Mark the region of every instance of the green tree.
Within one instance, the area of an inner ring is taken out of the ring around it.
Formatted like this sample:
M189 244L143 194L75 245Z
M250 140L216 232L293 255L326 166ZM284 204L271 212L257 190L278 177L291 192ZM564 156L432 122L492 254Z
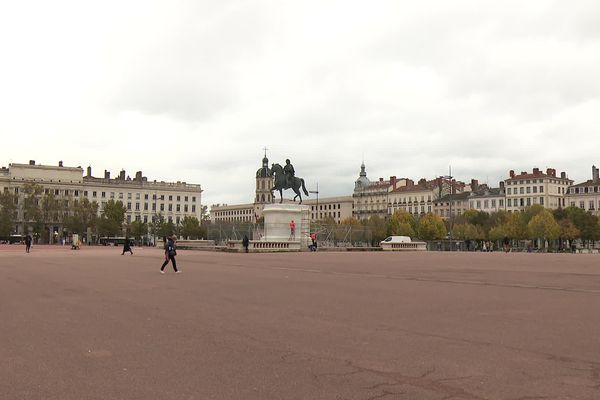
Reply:
M567 217L575 226L580 232L581 237L584 241L597 240L600 238L600 227L598 223L598 218L590 213L580 208L571 206L565 209Z
M413 216L407 212L403 210L397 210L392 216L388 222L387 235L399 235L404 236L415 237L416 235L415 230L416 226L416 222Z
M507 231L506 229L506 225L499 225L501 226L496 226L491 228L488 234L489 239L495 241L503 240L505 237L509 237L510 236Z
M560 225L555 221L551 212L544 209L539 212L532 217L528 224L528 231L531 238L541 239L544 241L548 240L548 241L557 239L560 234Z
M0 193L0 235L4 236L8 236L14 232L15 226L17 207L18 195L7 192L3 192L5 193Z
M570 240L572 240L580 237L580 232L575 226L568 218L564 218L559 221L560 229L560 238Z
M186 238L191 239L198 239L201 235L201 228L199 220L193 216L185 216L181 222L181 235Z
M148 224L145 223L139 220L135 220L137 221L133 221L130 225L130 235L134 237L137 240L141 240L148 232Z
M485 235L482 228L473 224L467 223L455 225L453 232L454 237L463 240L481 240L485 238Z
M114 236L119 236L122 232L126 209L121 201L115 201L111 199L104 206L101 217L98 222L98 230L100 235L109 237Z
M525 221L524 213L520 212L515 212L510 215L508 222L503 226L506 232L508 237L513 239L520 240L527 239L528 237L527 225Z
M44 228L44 223L42 211L40 205L43 192L43 186L33 183L28 183L23 188L24 195L23 208L23 212L24 230L25 232L29 231L28 227L30 227L35 234L42 235Z
M427 213L419 219L417 225L417 229L418 237L423 240L433 240L445 238L447 233L445 225L442 219L438 216L432 213Z
M382 218L376 215L370 217L366 223L366 226L370 229L371 235L371 245L378 245L381 241L387 237L387 226L386 221Z

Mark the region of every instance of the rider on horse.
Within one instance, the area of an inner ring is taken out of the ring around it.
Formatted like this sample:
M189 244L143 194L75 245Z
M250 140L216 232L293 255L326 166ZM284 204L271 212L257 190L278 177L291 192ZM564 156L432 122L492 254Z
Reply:
M289 159L285 159L286 164L283 168L283 171L286 177L286 182L288 187L292 186L293 177L295 176L295 171L293 165L291 164Z

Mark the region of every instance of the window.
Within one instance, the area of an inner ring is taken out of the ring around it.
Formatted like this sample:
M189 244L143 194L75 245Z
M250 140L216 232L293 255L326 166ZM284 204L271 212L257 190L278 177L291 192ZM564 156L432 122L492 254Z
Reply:
M503 199L499 199L499 207L502 207L500 208L504 207L504 201Z
M87 197L88 195L88 191L84 191L84 197ZM47 195L47 190L46 193Z
M527 194L531 193L531 189L528 185L528 187L526 187L526 192Z
M594 205L595 201L594 200L590 200L589 203L589 210L593 210L595 209Z
M136 193L136 200L139 200L140 198L140 193Z
M180 204L177 204L176 207L176 211L179 212L180 212Z
M543 186L539 186L539 192L542 193L544 192Z
M196 198L194 195L192 198L192 202L196 202Z
M172 211L172 204L168 204L168 211Z
M144 203L144 211L147 211L148 209L148 203Z
M144 197L145 200L148 200L149 199L149 195L147 194L145 194Z
M510 195L511 195L512 188L507 188L507 194Z
M79 196L79 192L80 191L76 190L75 189L74 194L77 198Z
M176 198L176 199L179 203L180 200L180 198L179 194Z
M160 211L164 211L164 204L161 203L160 206Z
M192 205L192 212L196 212L196 206L194 205Z
M489 207L489 202L488 200L484 200L484 209L490 208Z
M479 209L481 208L481 202L482 201L478 200L476 202L476 208Z
M138 202L137 201L135 207L136 211L139 211L140 209L140 203Z
M131 223L131 215L127 215L127 223Z
M184 212L186 212L187 214L188 210L188 206L186 203L184 206Z
M526 201L527 206L531 206L531 198L527 198Z
M522 194L524 194L524 187L520 187L519 189L519 193Z
M156 211L156 205L154 202L152 205L152 211Z
M131 210L131 202L128 202L127 205L127 209L130 210Z
M110 193L110 198L113 199L114 199L115 195L115 193L113 192Z
M122 192L120 193L119 194L118 198L121 199L123 199L123 193Z
M189 201L188 200L188 196L185 196L184 199L185 202Z
M106 196L106 192L102 191L104 192L101 192L101 198L105 198Z
M92 192L92 197L95 197L93 198L97 197L97 192L95 191Z
M496 207L496 201L497 200L493 199L491 201L491 207L494 208Z
M143 220L144 223L148 223L148 216L146 215L144 215Z
M164 201L165 197L166 196L162 195L160 196L160 200Z
M584 202L582 199L579 204L579 208L584 209Z
M59 195L60 191L57 189L55 189L54 193L57 197ZM15 188L15 193L18 193L18 188Z
M179 225L180 223L180 217L176 217L176 224Z
M520 198L519 200L519 204L522 208L524 205L524 198Z
M533 189L533 193L537 193L537 188L538 190L537 186L533 186L532 191Z
M128 200L132 199L132 194L131 193L127 193L127 199L130 199Z
M173 200L173 196L171 195L169 195L169 201L172 201Z

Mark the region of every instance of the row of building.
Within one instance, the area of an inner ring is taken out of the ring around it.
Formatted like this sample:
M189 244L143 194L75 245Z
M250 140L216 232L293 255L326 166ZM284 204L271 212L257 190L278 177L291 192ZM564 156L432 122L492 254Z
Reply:
M475 178L467 183L459 181L447 176L430 179L421 179L416 182L410 179L392 176L387 180L380 178L374 181L369 180L363 162L358 178L355 182L352 195L336 197L309 199L302 203L311 207L310 217L314 220L332 218L338 223L347 218L366 219L376 215L385 219L399 209L417 216L432 212L443 218L460 215L470 209L491 213L503 210L509 212L522 211L528 207L538 204L550 209L572 206L578 207L596 214L600 207L600 186L599 169L592 165L592 176L590 180L576 184L562 171L559 175L554 168L548 168L544 171L534 167L531 172L524 171L517 173L511 169L506 180L500 181L498 187L481 184ZM212 205L210 212L211 222L255 222L261 218L264 206L274 201L270 190L273 186L273 179L269 166L268 158L264 155L261 168L256 172L255 200L251 203L231 205Z
M117 177L111 178L110 172L105 170L102 177L93 177L92 168L88 166L85 175L82 167L72 167L64 166L62 160L56 165L41 165L32 160L27 164L14 163L0 169L0 191L17 194L17 209L14 233L19 234L27 233L29 222L24 209L27 186L32 184L39 185L43 191L39 197L51 194L62 201L65 206L64 215L57 216L54 221L46 221L51 234L62 233L64 216L68 215L73 206L84 199L98 203L98 216L102 213L105 204L110 200L121 201L126 208L126 222L139 221L150 222L160 214L167 221L177 224L186 216L193 216L201 220L201 198L202 190L200 185L180 182L149 181L139 170L133 179L122 169Z

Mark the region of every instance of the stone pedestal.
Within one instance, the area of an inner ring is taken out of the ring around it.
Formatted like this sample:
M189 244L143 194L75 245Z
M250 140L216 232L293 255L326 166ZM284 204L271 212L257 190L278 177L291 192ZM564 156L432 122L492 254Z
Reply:
M293 204L274 204L266 205L263 210L264 220L264 240L270 242L276 242L289 241L300 242L302 248L306 247L308 243L310 231L310 207L305 205ZM292 236L290 230L290 223L293 219L295 223L295 235Z

